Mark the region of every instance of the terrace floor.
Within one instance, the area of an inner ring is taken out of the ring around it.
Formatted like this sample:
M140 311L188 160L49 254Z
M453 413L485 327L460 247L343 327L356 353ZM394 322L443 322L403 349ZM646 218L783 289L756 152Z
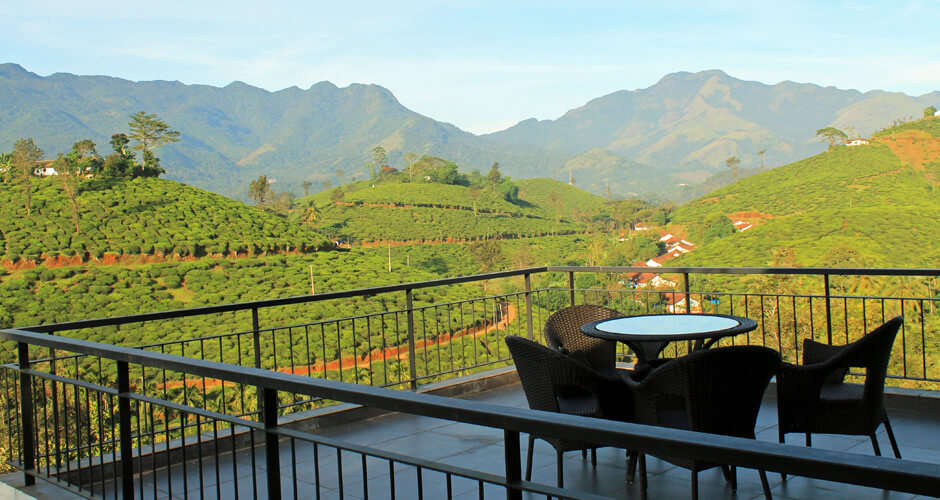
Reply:
M398 414L390 414L323 430L319 434L355 443L496 474L503 474L503 431L436 419ZM220 477L216 479L214 464L203 461L205 471L201 487L198 467L177 465L172 469L173 491L168 490L164 471L159 471L157 498L236 498L253 498L250 460L246 453L237 455L233 468L231 454L222 454L219 459L223 464ZM338 481L336 452L328 448L320 447L320 492L314 483L312 446L298 444L295 452L298 475L296 498L348 499L353 500L365 498L361 459L358 455L343 453L343 481ZM936 401L927 404L914 398L888 399L889 411L902 454L907 459L940 464L940 412ZM623 449L601 448L595 469L577 452L565 453L565 486L614 498L640 498L638 483L629 486L625 481L625 463ZM927 497L793 476L784 481L775 473L768 473L770 484L775 499L910 499ZM699 473L700 496L704 499L763 499L758 473L752 470L739 469L736 495L726 484L718 468ZM690 473L686 470L650 456L648 460L649 498L690 498ZM827 449L873 454L868 438L852 436L813 435L814 446ZM533 480L551 485L555 483L555 452L545 441L536 441ZM387 462L369 459L367 464L368 499L390 498ZM514 407L528 407L519 384L514 384L472 395L467 398ZM5 482L36 498L62 500L73 498L72 494L40 480L35 487L22 488L22 473L0 477ZM757 439L777 442L775 401L769 396L760 410ZM417 498L415 468L402 467L395 472L395 488L400 499ZM443 475L426 470L422 477L425 499L447 498ZM295 498L289 445L283 444L281 450L283 498ZM479 495L477 482L453 478L453 499L477 499ZM266 495L263 451L257 454L256 488L259 495ZM153 498L152 476L143 477L146 498ZM891 451L883 428L878 435L883 450ZM484 498L504 498L504 494L494 488ZM789 435L788 443L802 444L802 435ZM523 461L527 439L523 436Z

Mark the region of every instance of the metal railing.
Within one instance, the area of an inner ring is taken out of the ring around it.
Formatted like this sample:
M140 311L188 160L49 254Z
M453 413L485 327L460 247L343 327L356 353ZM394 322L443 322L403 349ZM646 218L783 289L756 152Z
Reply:
M231 370L261 370L319 383L342 383L415 390L425 383L510 364L503 340L508 333L540 339L541 326L551 313L573 303L596 303L611 306L627 314L642 312L694 313L700 311L745 315L758 321L756 331L721 342L766 345L780 351L786 360L798 361L802 338L840 344L855 339L888 317L904 313L906 321L897 341L889 375L896 384L936 389L939 380L937 327L940 323L931 286L940 269L661 268L655 272L676 282L668 290L630 287L628 275L652 270L648 268L548 266L480 275L289 298L37 326L23 329L17 334L118 332L133 339L133 332L156 328L172 331L201 330L179 323L195 317L211 330L229 324L248 324L248 329L141 346L137 354L186 358L203 363L219 363ZM153 482L174 454L197 453L201 469L204 450L228 441L233 463L238 449L256 447L255 437L272 418L346 400L324 391L275 385L274 399L266 388L224 371L206 371L142 361L128 368L107 349L74 349L67 339L45 336L47 343L20 342L46 347L20 352L19 367L6 366L2 376L7 449L21 453L11 461L33 474L63 479L98 494L116 480L123 445L116 430L125 428L118 415L135 414L134 457L150 456ZM273 325L261 322L283 307L302 318L302 307L313 302L361 300L365 314ZM469 291L464 299L435 303L433 289L502 280L519 281L504 293L480 297ZM880 286L906 293L854 295L837 281L847 276L908 281L904 287ZM122 408L120 394L132 391L133 410ZM688 350L689 346L673 345L666 355L679 356ZM369 303L378 297L393 297L388 308ZM135 468L142 492L144 471L139 459ZM317 441L309 436L291 435L292 443ZM33 449L34 468L25 464L26 449ZM350 447L363 457L375 455L372 450ZM533 276L548 282L533 288ZM925 294L910 293L923 284ZM424 463L417 470L434 468ZM587 285L578 285L588 275Z

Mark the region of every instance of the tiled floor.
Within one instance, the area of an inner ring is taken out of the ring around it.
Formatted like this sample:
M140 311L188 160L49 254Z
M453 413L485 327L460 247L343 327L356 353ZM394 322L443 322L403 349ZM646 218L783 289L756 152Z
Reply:
M392 414L328 429L320 434L349 442L495 474L503 474L503 431L436 419ZM391 483L387 461L367 458L364 475L361 455L345 452L338 456L334 448L318 447L319 471L314 466L313 446L297 444L293 451L286 442L281 448L281 477L283 497L303 499L362 499L390 498ZM203 460L202 475L196 464L178 465L171 470L172 481L167 481L167 470L143 477L144 498L153 498L155 478L157 498L243 498L264 497L266 490L263 451L256 454L258 472L253 485L250 458L246 452L237 455L234 466L231 454L221 454L218 478L213 458ZM624 450L606 448L599 449L596 469L576 451L565 454L565 487L613 498L640 498L639 487L625 483ZM889 410L903 455L908 459L940 464L940 415L907 404ZM772 491L776 499L876 499L883 500L925 498L901 493L792 476L783 482L778 474L768 473ZM701 499L748 499L763 498L758 474L754 470L739 469L737 493L727 486L719 468L699 473ZM688 498L690 494L690 472L654 458L648 458L649 498ZM551 485L555 483L555 451L543 441L536 441L533 480ZM814 447L872 454L868 438L858 437L815 435ZM525 398L517 384L472 396L488 403L526 407ZM395 490L399 499L417 498L418 475L414 467L396 466L394 473ZM776 442L776 407L773 400L766 400L758 420L758 439ZM447 498L447 484L442 474L424 470L421 479L425 499ZM479 499L479 484L454 477L450 487L454 499ZM38 498L65 500L71 496L49 485L25 490ZM496 488L485 488L485 498L505 498L504 493ZM879 434L883 450L891 450L883 430ZM790 435L789 443L802 444L801 436ZM14 485L22 480L18 474L6 478Z

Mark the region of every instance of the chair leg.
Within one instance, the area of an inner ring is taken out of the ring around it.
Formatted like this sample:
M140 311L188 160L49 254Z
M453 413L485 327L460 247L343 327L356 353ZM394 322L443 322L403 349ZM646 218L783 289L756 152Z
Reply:
M628 449L627 453L628 457L627 468L627 483L632 485L635 480L635 476L639 454L637 452L629 451Z
M581 451L582 459L586 459L587 455L587 449L585 448L583 449L581 449Z
M564 484L563 469L563 452L559 450L556 450L556 463L557 485L558 488L563 488Z
M639 472L640 476L641 500L647 500L647 486L648 488L647 479L646 456L642 452L639 456Z
M596 468L597 460L596 448L591 448L591 459L592 467Z
M691 496L692 500L698 500L698 471L693 469L691 472Z
M772 500L772 495L770 489L769 484L765 470L758 470L759 474L765 499L766 500Z
M736 471L736 467L732 466L722 465L721 469L726 481L731 487L733 492L737 490Z
M812 446L812 441L811 434L810 432L806 432L805 435L805 446L810 447Z
M880 448L876 437L875 431L872 431L869 435L871 440L874 452L876 456L881 456Z
M889 420L886 414L883 421L893 452L896 458L901 459L901 454L897 443Z
M533 454L534 443L535 439L530 433L528 443L527 457L526 468L526 481L531 481Z
M783 428L781 427L779 423L778 424L778 442L782 444L785 444L785 433L783 432ZM787 477L786 473L780 473L781 479L786 482Z

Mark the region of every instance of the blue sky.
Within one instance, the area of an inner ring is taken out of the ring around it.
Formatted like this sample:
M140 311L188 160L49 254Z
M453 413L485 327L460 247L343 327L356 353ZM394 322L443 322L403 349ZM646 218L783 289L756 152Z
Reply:
M292 86L305 88L325 79L343 87L351 83L375 83L389 88L407 108L476 133L500 130L526 118L553 119L589 100L617 90L647 88L669 72L720 69L734 77L771 84L786 80L862 90L880 89L918 95L940 89L940 2L759 2L659 2L665 6L649 6L650 2L586 2L581 6L560 2L310 2L171 1L155 2L35 1L0 6L0 62L15 62L40 75L62 72L116 76L132 80L178 80L185 83L224 86L235 79L273 91Z

